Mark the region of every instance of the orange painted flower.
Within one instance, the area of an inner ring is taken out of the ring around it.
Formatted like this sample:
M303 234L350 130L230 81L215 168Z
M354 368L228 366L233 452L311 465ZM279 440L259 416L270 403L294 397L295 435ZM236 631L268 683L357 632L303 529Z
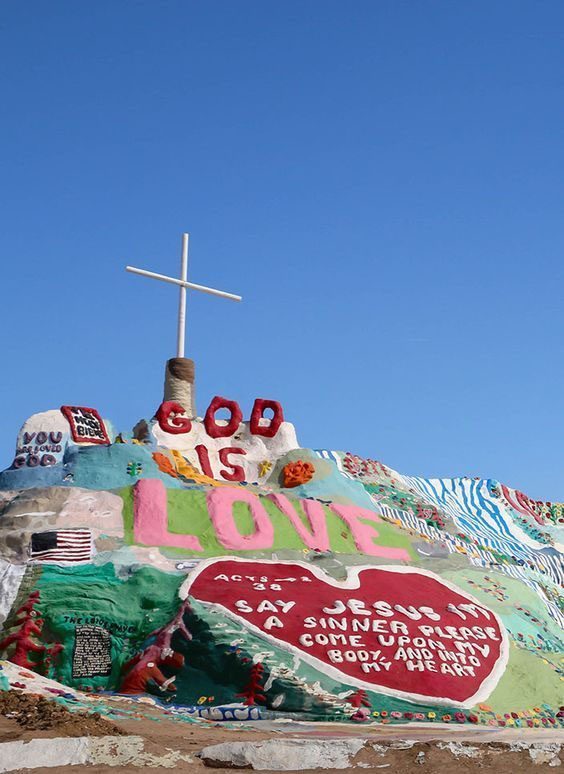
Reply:
M301 460L297 460L297 461L289 463L283 468L283 475L284 487L289 488L295 487L306 483L312 479L315 471L315 469L312 463Z

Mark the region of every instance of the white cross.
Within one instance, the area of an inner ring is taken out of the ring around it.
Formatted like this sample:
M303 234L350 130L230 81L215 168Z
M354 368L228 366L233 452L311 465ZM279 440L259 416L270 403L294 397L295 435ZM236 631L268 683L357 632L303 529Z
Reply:
M126 266L126 270L133 273L178 285L180 286L177 339L177 357L183 358L185 351L185 329L186 307L186 289L198 290L209 294L218 296L236 301L241 301L242 297L234 294L193 283L187 281L187 272L188 254L189 234L185 232L182 236L181 271L179 279L130 266Z

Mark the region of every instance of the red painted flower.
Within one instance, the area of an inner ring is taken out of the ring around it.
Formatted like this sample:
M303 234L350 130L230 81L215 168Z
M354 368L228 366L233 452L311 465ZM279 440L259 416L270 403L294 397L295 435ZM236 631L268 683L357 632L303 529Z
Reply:
M343 460L344 466L348 473L354 476L361 476L363 472L363 459L356 455L347 452Z
M364 709L360 708L351 716L350 720L357 722L366 722L369 718L369 713Z

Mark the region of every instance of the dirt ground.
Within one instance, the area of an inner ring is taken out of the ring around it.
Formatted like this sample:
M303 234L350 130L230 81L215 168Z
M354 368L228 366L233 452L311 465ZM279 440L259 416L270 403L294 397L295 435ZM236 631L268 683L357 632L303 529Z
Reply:
M72 737L89 735L100 736L111 734L121 735L127 733L118 726L104 719L97 713L78 712L72 713L61 704L40 696L11 691L0 693L0 742L10 741L23 738L36 738L40 736L61 736Z
M174 770L196 774L211 771L196 755L203 747L228 741L256 741L275 738L327 739L358 737L371 741L354 759L354 771L364 770L394 774L509 774L524 772L532 774L559 770L547 763L534 765L527 750L510 751L509 745L519 739L543 742L563 741L559 732L540 731L534 740L525 729L521 734L474 729L447 729L423 727L396 727L392 729L375 726L366 727L338 726L334 724L294 724L290 727L257 722L254 729L243 723L240 728L212 722L191 723L177 722L152 710L150 716L109 722L96 713L71 713L64 707L41 697L11 692L0 696L0 742L42 737L131 734L143 737L146 751L156 759L143 766L80 766L32 769L37 774L51 774L62 771L72 774L110 774L114 772L141 772L154 767L157 759L166 757L171 749L191 758L174 763ZM469 745L482 747L483 757L473 758L444 748L444 742L450 740L466 740ZM352 770L316 769L311 771L328 774ZM227 771L226 766L215 771Z

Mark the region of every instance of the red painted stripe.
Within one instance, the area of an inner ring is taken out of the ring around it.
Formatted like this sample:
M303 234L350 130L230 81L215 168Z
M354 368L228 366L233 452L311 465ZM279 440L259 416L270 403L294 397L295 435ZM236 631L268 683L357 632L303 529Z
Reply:
M32 557L30 561L37 561L41 562L46 561L52 561L57 562L61 561L80 562L80 561L89 562L91 561L91 557L76 556L52 555L54 556Z
M63 555L62 556L56 555L51 556L37 557L32 557L32 560L39 561L66 561L70 562L89 561L90 557L89 556L83 557L79 556L75 557L71 557Z
M90 556L90 552L63 552L55 550L51 551L45 552L33 555L33 558L35 558L55 555L76 557L74 556Z

